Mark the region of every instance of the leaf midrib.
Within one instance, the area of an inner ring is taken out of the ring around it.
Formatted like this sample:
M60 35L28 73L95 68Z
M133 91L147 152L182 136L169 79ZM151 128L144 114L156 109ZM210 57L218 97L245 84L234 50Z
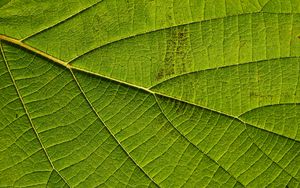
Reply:
M245 122L244 120L240 119L240 116L236 117L216 110L205 107L176 98L157 92L138 86L125 82L112 78L102 75L91 72L75 67L68 65L68 67L72 72L72 69L89 74L93 75L113 81L121 84L148 92L154 95L157 105L158 105L160 110L164 116L176 131L194 147L206 156L215 163L238 182L245 187L247 187L239 181L238 178L233 175L215 160L209 156L209 154L204 152L189 139L179 131L169 119L164 112L161 107L156 97L156 95L164 97L191 105L220 114L230 118L231 118L233 122L235 120L242 123L245 127L245 130L248 136L253 143L270 161L276 165L284 171L292 178L293 178L297 181L300 182L299 180L294 177L288 172L285 169L285 168L280 165L269 157L253 140L250 136L247 131L247 126L255 127L256 128L276 135L296 142L296 143L300 143L300 141L291 139L291 138L284 136L286 135L281 135L277 133L269 131L269 130L261 128ZM87 97L84 93L86 100L88 100L88 98ZM111 133L113 137L115 136ZM78 85L80 87L79 82ZM92 106L91 102L90 105ZM104 123L102 120L101 121Z
M268 132L288 139L296 142L300 143L299 141L290 138L283 135L278 134L250 124L245 122L238 117L234 116L212 109L205 107L186 101L179 99L157 92L153 91L149 89L126 82L106 76L102 75L92 72L73 66L67 62L65 62L44 52L39 50L24 43L19 40L4 35L0 35L0 42L2 40L18 46L37 54L48 60L52 61L58 64L63 66L71 71L72 76L73 76L76 83L79 88L87 101L100 120L105 126L106 128L129 157L142 171L149 179L159 187L159 185L139 166L130 155L123 147L108 128L95 110L91 103L89 101L78 82L72 70L76 70L82 72L90 74L103 78L125 85L138 89L143 90L154 95L158 95L164 97L165 97L185 103L211 111L228 117L232 119L240 122L246 126L251 126ZM39 141L45 152L51 165L56 172L61 176L66 183L68 182L64 179L61 175L54 167L41 141L38 136L38 134L34 128L33 124L31 124L37 136ZM257 146L254 141L253 142L258 148L265 155L275 164L291 176L291 178L295 178L276 162L274 161ZM223 168L218 162L213 159L207 154L195 146L198 150L204 154L212 160L222 168ZM25 105L24 101L21 102L30 120L30 117ZM160 106L159 106L160 110L167 119L172 126L175 127L168 119L165 114L162 110ZM180 132L178 133L193 145L195 145ZM231 175L228 171L224 169L230 175L240 183L235 176ZM4 57L4 52L1 44L1 51ZM21 94L17 91L20 99L21 99ZM15 84L15 81L13 80L16 90L18 90ZM11 77L13 75L10 73ZM250 139L252 137L248 136ZM7 67L8 65L6 61ZM156 101L158 105L158 101ZM300 180L295 179L298 181Z
M187 101L180 99L155 91L151 90L152 87L148 88L147 88L127 82L120 80L104 75L76 67L69 63L52 56L27 44L22 42L22 41L16 39L5 35L0 35L0 41L2 40L25 49L39 55L44 58L60 65L68 69L71 69L93 75L109 80L138 89L144 90L145 91L149 93L158 95L172 99L178 101L202 108L228 117L234 119L235 119L240 122L248 124L248 125L268 132L288 139L296 142L300 143L300 141L290 138L284 135L269 131L269 130L244 122L240 117L241 116L234 116L218 110L203 106ZM234 66L239 66L237 65L231 65ZM207 71L205 70L200 70L203 71ZM263 61L267 61L269 60L265 60ZM297 58L299 57L294 57ZM247 62L250 63L252 62ZM222 67L217 67L220 68ZM207 69L210 70L212 69Z
M118 144L121 148L135 165L136 166L158 187L160 187L151 176L150 176L144 171L142 167L140 167L130 154L126 151L124 147L120 142L114 135L110 129L105 123L104 121L100 116L88 98L86 94L79 83L76 77L71 68L69 69L74 80L80 91L84 97L90 107L97 117L101 122L104 126L105 128L110 134L113 138Z

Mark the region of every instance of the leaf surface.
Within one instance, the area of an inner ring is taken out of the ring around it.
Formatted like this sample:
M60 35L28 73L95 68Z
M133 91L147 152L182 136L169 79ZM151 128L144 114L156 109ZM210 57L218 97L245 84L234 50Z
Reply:
M22 0L0 2L0 45L0 187L217 187L298 187L300 180L300 85L300 2L296 0L227 0L216 3L204 0L174 1L95 0L91 1L30 1L25 5Z

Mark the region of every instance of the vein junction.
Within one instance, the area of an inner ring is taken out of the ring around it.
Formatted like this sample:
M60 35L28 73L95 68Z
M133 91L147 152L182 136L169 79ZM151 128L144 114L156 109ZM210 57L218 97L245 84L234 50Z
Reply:
M21 41L11 37L4 35L0 35L0 40L6 41L7 42L21 47L27 50L37 54L44 58L63 66L70 70L76 70L90 74L110 80L121 84L129 86L134 88L143 90L149 93L168 98L185 103L205 109L234 119L238 121L243 123L243 124L251 126L280 136L294 141L299 142L299 141L292 139L280 134L275 133L270 131L250 124L245 122L238 116L231 115L223 112L196 104L166 95L167 94L160 93L144 87L136 85L116 79L107 76L92 72L76 67L75 67L67 62L64 61L50 55L27 44Z
M240 118L235 116L229 115L225 113L214 110L195 104L184 101L181 100L167 95L152 91L152 90L139 86L135 85L125 82L109 77L91 72L86 70L75 67L69 64L46 53L30 46L16 39L2 35L0 35L0 39L9 43L14 44L23 48L39 55L47 59L65 67L71 71L72 73L72 69L91 74L122 84L124 84L128 86L143 90L150 93L154 94L154 95L155 99L156 97L155 95L157 95L169 98L189 104L200 107L200 108L209 110L232 118L241 122L245 125L249 125L243 122ZM159 102L156 99L156 101L159 106ZM163 114L164 114L163 110L161 110ZM271 132L271 133L276 134L276 133ZM160 105L159 108L161 109ZM170 119L169 122L171 123ZM254 126L252 125L250 125L250 126ZM80 88L79 84L78 85Z

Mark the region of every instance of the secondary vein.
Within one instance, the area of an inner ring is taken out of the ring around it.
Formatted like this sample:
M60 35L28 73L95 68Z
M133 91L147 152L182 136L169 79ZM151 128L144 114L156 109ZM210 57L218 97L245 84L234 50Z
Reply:
M46 149L43 144L35 127L29 112L26 106L22 96L19 90L15 80L11 71L7 60L5 56L4 51L3 49L1 39L0 42L0 50L4 60L5 65L12 81L18 96L21 102L23 108L26 114L32 128L36 136L43 151L46 156L48 161L53 169L54 170L56 171L66 184L70 187L71 187L66 180L55 167L50 158Z
M155 181L152 177L151 177L144 171L142 167L140 167L130 154L127 152L123 146L108 127L102 119L92 104L85 93L77 79L72 69L70 67L69 69L72 75L74 80L82 94L91 108L98 118L102 123L106 129L118 144L131 160L150 180L158 187L161 187Z
M35 53L43 57L52 61L61 65L66 66L67 64L67 63L48 54L33 47L24 43L19 40L9 37L5 35L0 35L0 40L4 40L5 41L19 46L25 48L25 49Z
M182 137L188 141L191 145L202 153L215 163L226 172L232 177L239 183L244 187L246 186L240 182L237 178L238 177L236 177L229 172L221 165L215 160L211 158L208 154L203 151L197 146L189 139L179 131L167 116L164 112L156 96L156 94L153 94L156 102L160 110L163 115L171 125Z
M103 75L89 71L76 67L75 68L72 64L68 64L68 62L63 61L46 53L18 40L4 35L0 35L0 40L3 40L12 44L14 44L26 49L43 57L47 59L65 67L68 69L72 69L76 70L90 74L116 82L122 84L135 88L143 90L150 93L155 94L175 100L189 104L205 109L221 114L227 116L247 124L248 125L270 133L273 134L289 139L296 142L300 143L299 141L285 136L280 134L275 133L270 131L253 125L245 122L241 119L238 117L227 114L223 112L196 104L176 98L151 90L151 88L147 88L140 86L139 86L126 82L116 79Z
M50 29L67 21L88 10L94 7L101 2L103 1L101 0L81 10L74 14L69 16L70 17L65 18L62 20L54 24L42 29L42 30L36 32L28 36L27 36L20 40L21 41L22 41L26 40L43 32Z

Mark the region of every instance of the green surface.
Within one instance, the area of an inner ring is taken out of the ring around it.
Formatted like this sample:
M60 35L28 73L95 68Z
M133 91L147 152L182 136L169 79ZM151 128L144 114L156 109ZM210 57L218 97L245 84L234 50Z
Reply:
M294 0L101 0L64 1L54 0L0 0L0 145L0 187L145 187L286 187L293 188L300 187L300 0Z

